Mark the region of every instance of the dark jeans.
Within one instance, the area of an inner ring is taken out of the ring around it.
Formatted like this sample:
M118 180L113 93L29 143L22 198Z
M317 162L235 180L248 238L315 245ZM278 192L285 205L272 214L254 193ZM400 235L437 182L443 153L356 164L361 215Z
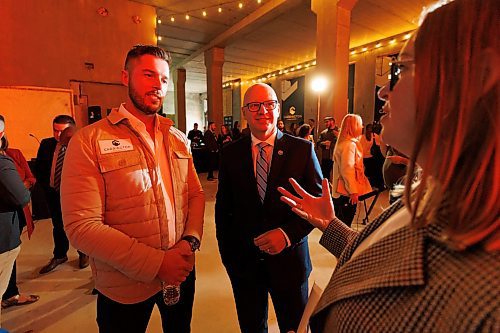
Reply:
M327 159L322 159L321 163L321 167L323 178L326 178L330 180L330 177L333 166L333 160Z
M333 198L333 202L335 211L337 218L344 222L347 226L351 227L352 222L356 213L357 205L354 205L349 202L349 197L343 195L338 198Z
M268 327L267 321L268 317L268 295L270 293L278 321L280 332L284 333L297 330L308 296L308 283L307 279L303 282L294 286L282 281L273 282L265 271L264 266L252 277L242 277L230 276L237 312L240 329L242 333L268 333Z
M53 251L54 258L60 259L66 256L69 249L69 242L65 232L63 223L60 200L60 196L58 192L51 188L47 188L46 191L46 195L52 219L53 229L54 250Z
M181 284L181 292L180 301L176 305L170 306L165 305L161 291L143 302L132 304L122 304L114 301L99 292L97 300L97 321L100 333L115 333L132 332L136 333L145 332L155 303L158 306L161 316L163 332L176 333L186 333L190 332L190 327L195 289L195 272L193 270L184 283Z

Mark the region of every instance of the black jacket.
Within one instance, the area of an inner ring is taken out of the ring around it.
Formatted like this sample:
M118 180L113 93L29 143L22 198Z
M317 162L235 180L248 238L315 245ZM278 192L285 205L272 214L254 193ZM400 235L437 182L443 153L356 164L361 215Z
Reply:
M39 148L37 153L35 173L35 177L37 178L37 182L45 188L48 188L50 184L50 176L53 157L56 147L57 143L56 138L52 137L50 138L46 138L42 140Z
M16 248L20 245L20 231L17 211L28 203L30 199L30 193L25 187L16 169L14 162L8 156L0 155L0 254Z

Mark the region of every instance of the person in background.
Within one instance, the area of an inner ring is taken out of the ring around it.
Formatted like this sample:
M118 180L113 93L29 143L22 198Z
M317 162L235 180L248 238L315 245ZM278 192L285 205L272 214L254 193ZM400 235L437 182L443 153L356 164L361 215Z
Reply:
M7 288L3 294L1 304L2 308L7 308L13 306L25 305L33 303L39 300L39 295L25 295L20 293L17 283L17 268L16 261L14 261L11 275L8 283ZM11 158L22 181L27 190L31 190L37 180L33 175L24 156L20 150L8 146L7 140L5 137L5 145L3 150L7 156ZM27 207L18 209L17 214L19 222L20 233L22 233L23 228L29 223L34 223L31 219L31 213ZM5 118L0 114L0 122L3 122L4 130L5 133ZM29 216L25 216L25 212L26 212Z
M288 134L295 136L297 136L297 132L298 126L295 122L292 122L289 127Z
M326 127L319 135L317 142L317 147L321 157L321 166L323 177L328 179L331 177L331 173L333 166L333 153L339 134L338 128L335 123L335 118L328 116L324 118L324 123Z
M385 159L385 155L387 150L385 144L381 140L379 135L373 132L373 124L367 124L364 129L364 133L360 137L359 141L361 145L363 153L363 161L365 169L365 174L368 178L373 188L384 189L384 182L382 172L382 167Z
M193 129L188 132L188 136L187 137L191 142L191 146L193 147L197 147L201 144L203 136L203 133L199 130L198 129L198 123L194 123Z
M218 178L214 176L214 170L217 169L218 159L219 146L217 142L217 137L215 133L216 129L216 124L212 121L208 123L208 128L204 134L204 141L208 154L208 164L207 166L208 170L207 181L213 181Z
M239 121L235 121L232 130L231 135L233 140L236 140L240 138L241 137L241 133L240 128Z
M313 142L314 142L314 138L316 129L316 121L314 119L310 118L308 120L308 124L311 128L310 132L312 137Z
M225 145L231 142L232 140L231 134L230 133L226 125L221 125L221 132L218 137L217 140L218 146L219 144L220 149Z
M155 303L160 313L164 332L187 333L190 328L195 289L194 252L199 248L202 234L205 197L194 167L188 141L184 134L172 126L172 120L157 115L167 91L171 58L166 51L156 46L136 45L128 52L121 78L128 91L128 99L117 109L113 109L107 118L79 130L71 140L64 165L61 192L63 213L66 230L73 245L89 254L97 295L97 322L100 332L145 332ZM172 290L180 291L178 303L171 306L169 296Z
M308 278L311 268L307 239L311 226L288 210L287 206L280 202L277 186L287 186L289 177L297 177L304 187L314 193L320 194L321 175L313 144L281 132L276 126L280 112L279 104L274 90L268 84L255 84L246 91L242 110L251 130L252 135L225 146L222 150L218 191L216 196L215 213L216 235L222 260L231 281L241 331L247 333L260 333L267 332L268 297L271 295L281 333L297 329L308 296Z
M20 251L20 231L18 215L18 211L30 202L30 193L25 186L18 173L15 165L11 158L7 156L6 151L9 142L5 136L5 124L3 120L0 120L0 194L0 233L0 294L3 295L7 287L15 261ZM0 328L1 326L1 309L0 311Z
M62 218L59 192L55 189L51 180L54 176L59 155L59 151L55 154L57 144L60 140L61 133L67 128L71 126L76 126L74 119L68 115L57 115L53 121L53 137L43 139L37 153L35 173L38 182L44 191L49 208L53 227L53 238L54 244L53 257L48 264L41 268L39 273L44 274L53 270L59 265L68 260L67 253L69 249L69 242L65 232ZM87 261L85 254L79 252L79 263ZM62 171L60 164L58 170L59 176ZM60 157L63 158L64 154L63 152Z
M286 133L289 134L285 127L285 125L283 121L283 120L279 119L281 120L278 120L277 125L277 129L281 131L282 133Z
M361 116L353 114L347 114L342 121L338 140L335 146L333 157L333 165L332 186L333 200L338 218L350 227L356 213L359 196L368 193L372 191L369 181L365 175L364 171L362 149L358 139L361 135L363 126Z
M311 134L311 129L310 125L306 124L303 124L299 127L298 132L298 137L302 138L311 142L313 142L313 138Z
M360 233L345 226L336 216L329 194L327 181L323 185L323 196L312 197L292 181L298 197L281 188L283 199L298 214L324 232L319 242L338 258L337 266L314 311L311 323L314 332L450 332L459 333L500 331L500 224L500 180L499 175L500 143L498 133L500 92L500 45L498 37L498 0L456 0L440 2L427 8L426 18L401 51L397 63L401 71L398 82L379 91L380 97L385 100L382 140L409 156L407 175L412 175L418 163L423 170L420 182L414 186L412 176L407 176L403 200L398 200Z

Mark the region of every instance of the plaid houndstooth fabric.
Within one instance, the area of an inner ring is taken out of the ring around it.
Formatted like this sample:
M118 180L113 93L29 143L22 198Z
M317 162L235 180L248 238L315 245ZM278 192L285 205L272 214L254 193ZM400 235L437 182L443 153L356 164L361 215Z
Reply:
M408 226L398 230L367 249L351 260L349 260L356 247L372 232L402 206L402 202L397 202L359 234L345 228L336 229L331 224L321 239L321 243L334 253L341 253L337 267L317 307L311 324L316 332L500 332L500 310L498 298L500 291L500 253L488 253L478 246L462 252L457 252L444 245L439 228L433 226L416 230ZM343 252L336 243L344 245Z

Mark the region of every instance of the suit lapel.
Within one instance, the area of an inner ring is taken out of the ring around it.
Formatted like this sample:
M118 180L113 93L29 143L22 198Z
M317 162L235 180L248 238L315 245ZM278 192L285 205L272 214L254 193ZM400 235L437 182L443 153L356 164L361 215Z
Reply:
M425 262L424 249L425 229L415 230L410 226L406 226L396 231L365 250L353 259L349 260L357 246L382 223L396 211L397 207L401 208L402 204L398 201L376 220L368 226L342 254L337 267L316 308L315 313L319 312L331 304L343 299L369 293L381 288L412 286L423 285L425 281L424 266Z
M259 195L257 188L257 183L255 178L255 174L254 170L252 152L252 145L251 136L247 136L240 140L241 149L238 150L240 154L235 160L237 164L241 166L241 169L239 169L238 175L244 182L248 184L251 192L249 193L250 197L256 200L260 205L261 203ZM239 175L241 171L241 176Z
M268 196L272 189L277 187L277 183L278 177L285 162L287 154L287 149L286 140L282 132L278 130L275 141L273 150L271 166L267 180L267 186L265 199L264 204L267 200Z

